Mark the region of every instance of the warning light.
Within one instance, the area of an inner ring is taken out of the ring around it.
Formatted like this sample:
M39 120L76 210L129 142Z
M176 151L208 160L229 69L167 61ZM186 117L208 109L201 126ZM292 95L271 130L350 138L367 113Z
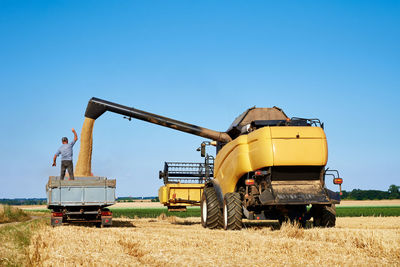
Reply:
M254 175L257 176L266 175L269 173L266 171L260 170L256 170L258 171L255 171Z
M337 185L341 185L343 183L343 179L341 178L334 178L333 181L333 183Z
M245 182L246 185L254 185L255 183L254 179L246 179Z

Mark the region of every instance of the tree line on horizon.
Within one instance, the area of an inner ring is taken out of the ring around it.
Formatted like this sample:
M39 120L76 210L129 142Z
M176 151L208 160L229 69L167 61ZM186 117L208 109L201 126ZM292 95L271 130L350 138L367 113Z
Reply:
M395 199L400 199L400 186L392 185L390 185L388 190L386 191L374 190L368 190L354 189L351 191L342 191L343 195L342 193L341 199L348 200L374 200Z
M7 205L46 205L47 203L47 199L45 198L17 198L11 199L7 198L3 198L1 199L0 200L0 204ZM115 202L131 202L139 200L151 200L151 202L157 202L159 201L158 197L153 196L149 197L118 197Z
M47 199L45 198L15 198L13 199L4 198L0 199L0 204L7 205L43 205L47 204Z

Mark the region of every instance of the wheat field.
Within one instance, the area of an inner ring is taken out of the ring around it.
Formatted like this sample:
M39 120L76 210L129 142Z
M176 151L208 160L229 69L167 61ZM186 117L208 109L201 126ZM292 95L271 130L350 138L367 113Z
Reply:
M400 206L400 199L395 199L393 200L341 200L341 204L336 207L355 206ZM160 208L165 206L159 202L152 202L144 200L145 201L125 202L119 202L109 207L114 208ZM18 208L25 210L30 210L47 209L47 205L19 205Z
M32 237L28 252L30 264L36 266L175 266L295 266L302 265L315 266L319 265L328 266L372 266L400 266L400 217L379 217L337 218L337 228L322 229L318 228L301 229L291 225L283 225L281 230L276 222L246 223L246 228L240 231L209 230L201 227L199 218L185 219L161 216L157 219L115 219L113 228L100 228L72 225L53 228L49 226L43 227Z

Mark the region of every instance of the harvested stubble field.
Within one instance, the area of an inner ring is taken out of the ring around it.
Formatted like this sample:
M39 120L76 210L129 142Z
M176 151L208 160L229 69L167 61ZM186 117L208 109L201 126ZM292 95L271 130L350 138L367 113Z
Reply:
M119 266L222 266L309 265L314 266L318 265L329 266L339 265L378 266L400 266L400 219L396 217L381 217L337 218L337 228L322 229L318 228L300 229L291 225L284 225L280 230L276 222L246 223L246 229L239 231L209 230L201 227L199 218L182 218L161 216L156 219L116 219L113 228L98 228L72 225L53 228L49 226L41 227L32 237L27 251L30 264L48 266Z
M190 217L200 217L200 212L201 212L199 207L189 207L186 212L171 212L165 208L111 208L114 217L141 218L155 218L159 216L164 213L169 216L175 216L183 218ZM347 206L343 207L336 207L337 217L364 217L373 216L377 217L396 216L400 216L400 207L388 206L389 207L382 206L376 207Z
M183 218L192 217L200 217L200 207L188 207L186 212L171 212L165 207L148 207L150 208L142 207L138 208L109 208L113 213L113 218L155 218L159 216L164 213L168 216L174 216ZM400 216L400 206L372 206L368 207L356 206L346 206L342 207L340 206L336 208L337 217L367 217L372 216L379 217L396 216ZM50 213L50 210L42 208L44 209L33 209L29 210L30 213L35 212Z

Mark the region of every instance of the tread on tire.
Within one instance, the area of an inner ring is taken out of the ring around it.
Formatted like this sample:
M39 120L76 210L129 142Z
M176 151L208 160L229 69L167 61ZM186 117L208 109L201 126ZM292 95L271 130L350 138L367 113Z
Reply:
M213 187L206 187L204 189L201 201L201 223L203 227L213 229L217 229L221 227L222 225L222 215L218 200L217 195Z
M332 206L325 205L316 207L313 211L313 217L314 223L313 221L314 226L319 227L334 227L336 222L336 209L334 204L330 205Z
M224 229L227 230L241 230L243 226L242 221L243 212L242 207L242 202L239 193L227 193L224 198L224 206L223 215Z

